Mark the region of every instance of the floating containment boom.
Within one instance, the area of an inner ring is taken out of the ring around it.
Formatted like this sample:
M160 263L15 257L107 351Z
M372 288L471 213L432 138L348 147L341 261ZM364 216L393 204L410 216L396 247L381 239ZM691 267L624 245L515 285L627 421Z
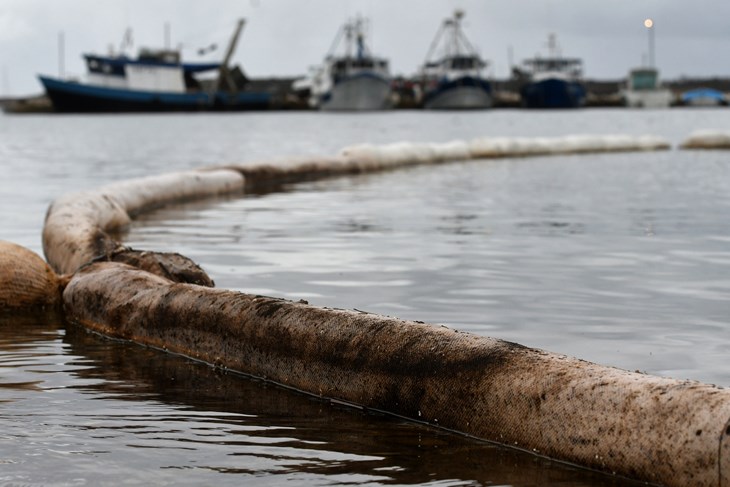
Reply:
M611 368L502 341L438 327L352 311L325 309L279 299L176 283L122 264L97 262L76 273L62 295L68 318L103 334L157 347L318 395L395 414L588 467L667 485L719 485L721 475L728 476L730 452L730 391L694 382L660 378Z
M0 317L33 314L53 313L60 310L61 300L61 292L66 283L66 279L60 277L35 253L21 246L10 242L0 241Z
M321 308L274 298L216 289L202 270L183 256L131 250L116 242L110 232L129 223L133 214L171 202L341 174L375 171L410 165L480 158L613 151L666 149L669 144L655 137L580 137L552 139L518 139L492 138L437 144L360 145L346 148L338 156L241 165L133 180L59 198L49 208L43 235L44 251L53 269L69 275L60 281L49 271L49 288L39 287L41 293L61 292L65 318L105 334L164 349L320 396L395 414L575 464L659 484L707 486L730 485L730 391L710 385L657 377L606 367L500 340L455 331L447 328L359 312ZM12 299L12 293L0 296L0 300Z
M730 131L707 130L693 132L681 145L681 148L686 149L730 149Z

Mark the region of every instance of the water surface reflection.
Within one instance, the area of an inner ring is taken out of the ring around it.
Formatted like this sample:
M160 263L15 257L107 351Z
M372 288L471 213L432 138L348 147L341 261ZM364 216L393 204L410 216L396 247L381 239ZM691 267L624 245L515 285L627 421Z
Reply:
M577 469L530 455L383 415L347 407L245 377L226 374L207 365L145 347L103 338L74 325L21 323L0 328L0 400L4 402L0 420L6 427L0 437L0 482L57 485L117 485L121 483L143 485L238 485L242 482L255 485L524 485L626 485L622 480Z
M100 343L97 337L77 328L71 328L65 338L72 353L89 357L97 363L96 367L78 371L78 376L95 384L82 389L93 389L95 394L131 401L161 402L165 405L135 426L133 447L168 450L187 449L191 454L175 455L176 461L165 468L192 468L222 473L269 477L267 482L294 481L311 484L426 484L451 485L505 483L516 485L570 483L583 476L593 485L612 485L612 481L584 472L580 472L525 454L500 448L456 435L401 421L397 419L341 406L254 380L221 373L208 366L133 345L114 343ZM113 426L102 423L95 426L95 435L116 434ZM541 465L540 473L534 472L536 463ZM135 423L123 417L121 423ZM201 462L200 454L209 461Z

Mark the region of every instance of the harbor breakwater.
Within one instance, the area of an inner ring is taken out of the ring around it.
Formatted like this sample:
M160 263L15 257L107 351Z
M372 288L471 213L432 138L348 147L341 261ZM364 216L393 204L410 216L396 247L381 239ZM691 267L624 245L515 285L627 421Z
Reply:
M104 334L171 351L313 394L394 414L587 467L666 485L718 485L728 481L730 391L697 382L668 379L606 367L492 338L480 337L440 327L358 312L314 307L303 303L216 289L201 269L183 256L130 249L114 238L114 230L129 224L135 215L176 201L242 192L289 182L391 169L411 165L496 157L668 149L669 145L659 137L583 136L551 139L481 139L440 144L394 144L387 146L353 146L332 157L316 157L198 170L131 180L104 186L96 190L62 196L49 207L43 234L44 251L51 267L63 277L55 278L41 259L33 259L38 270L33 279L51 282L37 287L42 295L57 289L66 319ZM3 297L6 309L23 304L9 296ZM23 256L12 259L15 268Z

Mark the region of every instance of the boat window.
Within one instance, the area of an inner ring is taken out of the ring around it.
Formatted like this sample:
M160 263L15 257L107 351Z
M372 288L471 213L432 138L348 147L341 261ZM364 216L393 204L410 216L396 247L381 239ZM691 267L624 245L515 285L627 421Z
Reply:
M632 85L633 89L638 90L648 90L656 88L657 82L657 73L654 71L647 70L645 71L636 71L632 73Z
M535 59L527 61L526 64L536 72L554 71L563 72L567 72L575 76L580 76L581 70L581 64L579 60L573 59L551 58L546 58L544 59Z
M372 60L366 59L358 59L353 62L353 67L364 69L372 69L374 66L374 62L373 64Z
M90 73L118 76L125 76L125 69L124 67L127 59L122 57L116 58L110 58L94 56L86 56L87 67Z
M141 61L161 63L176 64L180 62L180 55L178 51L168 50L158 50L142 48L139 52L138 60Z
M461 56L452 58L451 63L451 69L458 69L462 70L467 69L474 69L476 62L475 58L471 57Z

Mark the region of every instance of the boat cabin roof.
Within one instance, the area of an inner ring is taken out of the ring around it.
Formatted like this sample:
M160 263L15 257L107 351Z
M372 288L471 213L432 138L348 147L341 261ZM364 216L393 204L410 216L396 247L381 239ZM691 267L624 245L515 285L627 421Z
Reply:
M105 56L90 54L85 54L84 57L90 72L95 73L111 75L124 75L124 67L127 65L138 65L158 67L181 67L185 73L195 73L213 70L220 68L220 63L181 63L179 52L166 50L157 50L141 49L138 58L130 58L125 55L113 56Z
M482 59L475 55L462 55L456 56L444 57L438 60L429 62L424 65L425 69L440 68L453 69L457 70L464 69L480 69L486 67L486 63Z
M629 74L629 88L636 90L653 90L658 88L659 84L659 73L657 69L650 67L643 67L641 68L632 69Z
M159 49L141 48L138 55L138 60L147 62L158 63L176 64L180 63L180 52L175 50Z
M385 69L388 65L388 61L380 58L366 57L346 57L344 58L338 58L333 60L333 68L336 70L344 70L348 68L373 69L377 68L380 69Z
M559 74L564 76L568 76L572 78L580 78L582 75L582 60L577 58L546 57L548 58L536 58L525 60L523 63L525 67L526 74L536 77L541 77L546 75Z
M523 64L533 69L539 71L566 71L572 69L580 69L582 65L582 60L577 58L535 58L533 59L525 60Z
M658 69L650 67L642 67L640 68L635 68L630 70L630 76L658 76Z
M686 102L696 99L700 99L707 98L716 100L719 102L725 101L725 95L720 91L714 89L708 88L699 88L683 92L681 96L682 100Z

